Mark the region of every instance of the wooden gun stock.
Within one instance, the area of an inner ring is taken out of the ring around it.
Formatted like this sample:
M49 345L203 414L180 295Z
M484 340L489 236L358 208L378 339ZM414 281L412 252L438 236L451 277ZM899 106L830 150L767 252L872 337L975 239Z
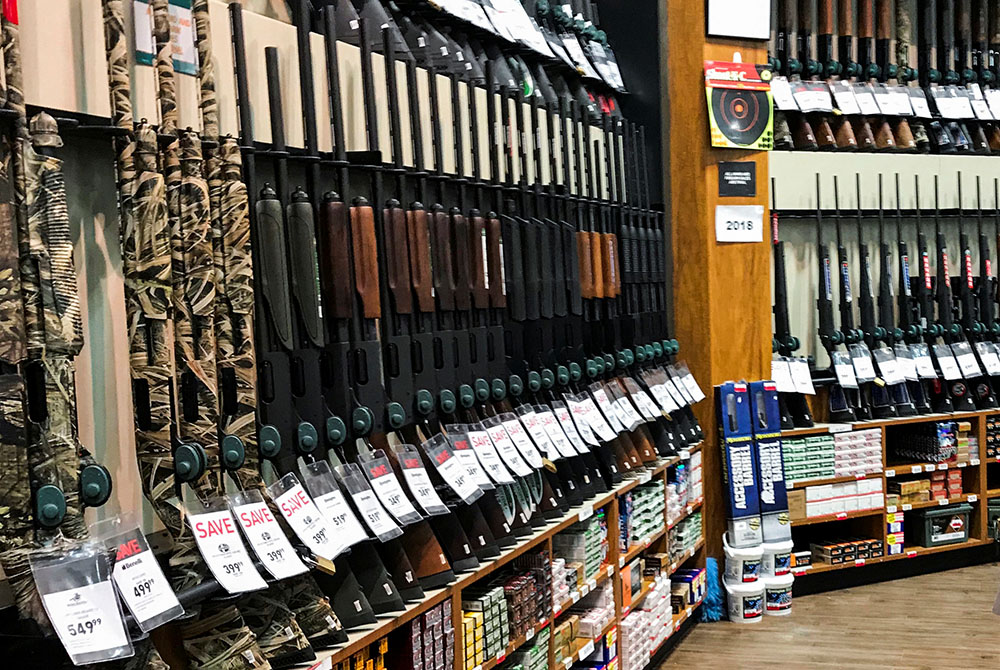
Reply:
M491 306L495 308L505 308L507 304L506 298L505 277L501 223L497 217L487 219L486 226L487 248L486 259L488 272L490 280L488 290Z
M885 40L891 39L892 29L892 4L890 0L876 0L876 11L877 15L875 29L877 38Z
M467 219L457 208L453 208L450 213L452 238L451 242L453 274L453 284L455 288L455 309L465 311L471 308L472 279L471 274L471 265L469 249L469 225Z
M590 233L585 231L578 231L576 235L578 253L581 294L582 298L587 299L591 299L595 297L595 290L593 268L593 264L591 258L591 240Z
M349 234L348 206L334 193L329 192L324 195L319 212L319 231L321 282L325 304L330 315L339 319L348 319L352 317L351 272L347 251L351 242Z
M853 0L839 0L838 5L838 32L839 36L849 36L853 34L854 26ZM843 61L846 57L846 54L839 54L840 57Z
M597 232L590 232L590 254L592 269L594 292L594 298L601 298L609 297L605 291L604 274L604 254L601 234Z
M860 38L870 38L874 37L874 27L873 0L859 0L858 5L858 19L857 36Z
M385 242L386 276L390 293L393 298L395 313L400 314L410 314L413 310L413 295L410 284L411 276L411 267L408 249L408 231L405 213L396 201L390 201L383 210L383 238Z
M600 236L600 248L602 275L602 282L604 297L612 298L617 296L616 287L618 283L618 275L616 245L615 235L608 233L602 233Z
M426 210L421 207L413 207L406 214L409 250L410 256L411 284L417 301L417 309L421 312L434 312L434 298L430 251L430 242L428 216Z
M437 305L439 310L454 311L455 307L455 293L453 263L450 240L450 224L448 215L439 205L435 205L430 214L431 249L434 255L431 262L434 290L438 301Z
M829 35L833 34L833 0L817 0L819 4L817 22L817 31L819 35Z
M481 215L474 215L469 217L469 235L468 240L470 256L472 298L473 306L477 309L487 309L490 305L490 294L487 282L487 248L486 221Z
M362 304L362 317L368 319L378 319L381 315L378 273L377 252L373 209L364 198L356 198L352 203L350 214L354 268L354 285Z

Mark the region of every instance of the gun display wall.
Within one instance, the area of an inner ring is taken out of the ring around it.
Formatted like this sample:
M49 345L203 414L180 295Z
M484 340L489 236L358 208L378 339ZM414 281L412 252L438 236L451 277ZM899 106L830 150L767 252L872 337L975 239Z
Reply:
M779 0L772 3L774 32L770 48L770 64L778 76L772 86L776 98L775 148L802 151L854 151L991 155L1000 151L1000 91L997 87L1000 76L1000 6L986 0Z
M116 662L131 667L258 668L291 666L352 641L351 633L437 597L463 574L487 574L493 561L554 522L607 504L619 491L675 465L704 437L690 407L704 397L668 332L666 223L649 172L646 131L622 114L618 100L626 91L613 52L589 1L557 7L540 2L272 2L272 16L286 9L291 25L249 11L260 3L102 0L104 100L88 87L70 106L26 100L18 3L2 3L4 73L0 226L3 420L0 433L0 643L41 664ZM87 409L100 384L74 370L85 336L101 337L86 315L98 300L121 312L127 355L109 363L128 370L127 427L109 469L93 458L80 437L80 416L100 427L102 411ZM118 230L106 233L111 279L74 267L73 211L62 154L95 147L108 159L88 165L114 179ZM138 509L85 510L105 506L115 487L137 483L161 531L153 538ZM93 18L94 3L81 3L81 25Z

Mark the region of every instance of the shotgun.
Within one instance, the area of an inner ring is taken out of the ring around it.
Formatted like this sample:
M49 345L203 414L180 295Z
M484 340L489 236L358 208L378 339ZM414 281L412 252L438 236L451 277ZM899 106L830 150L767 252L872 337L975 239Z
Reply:
M855 327L854 314L854 296L851 284L851 277L848 251L843 239L842 223L843 219L839 203L839 178L834 174L834 211L836 230L836 240L838 252L839 302L840 331L843 335L843 343L849 347L864 341L864 333L862 329ZM844 389L845 398L860 419L871 418L871 411L864 395L857 389Z
M832 32L832 6L828 1L824 8L823 0L798 0L797 31L796 37L799 56L799 60L802 64L802 78L814 80L824 73L824 67L814 57L812 34L812 26L814 19L815 2L819 2L821 11L820 22L821 32L828 27ZM808 118L819 150L832 150L837 148L837 142L829 123L823 114L810 114ZM829 24L824 26L824 19L829 19Z

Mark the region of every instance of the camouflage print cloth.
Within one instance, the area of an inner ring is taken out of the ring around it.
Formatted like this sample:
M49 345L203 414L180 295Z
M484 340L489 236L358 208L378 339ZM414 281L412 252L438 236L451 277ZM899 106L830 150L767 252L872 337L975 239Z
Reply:
M911 10L911 6L909 0L897 0L895 13L896 31L896 59L897 63L900 68L909 67L910 61L910 54L913 43L913 23Z
M153 27L153 34L156 52L154 58L154 68L156 76L160 115L160 131L165 134L176 134L178 115L176 100L176 88L172 54L169 9L169 0L151 0Z
M270 670L270 664L260 651L253 633L245 626L242 618L236 607L228 603L207 602L203 607L199 618L185 625L182 629L183 644L189 658L189 670Z

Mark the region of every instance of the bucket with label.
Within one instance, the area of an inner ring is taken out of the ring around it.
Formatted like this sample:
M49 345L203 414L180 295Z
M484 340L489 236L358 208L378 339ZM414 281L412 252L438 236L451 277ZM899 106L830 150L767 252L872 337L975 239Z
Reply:
M761 577L789 575L791 571L791 556L793 548L793 542L790 540L786 541L769 543L765 542L762 546L763 550L761 566Z
M760 574L763 549L761 545L744 548L732 547L728 541L728 534L724 533L723 538L724 542L725 564L724 580L729 583L751 583L757 581Z
M729 619L736 623L756 623L761 620L764 607L764 584L759 580L752 583L735 583L725 582L724 584L727 594L727 602Z
M785 616L791 614L792 602L792 591L794 578L790 573L782 576L763 577L765 593L765 611L767 615Z

